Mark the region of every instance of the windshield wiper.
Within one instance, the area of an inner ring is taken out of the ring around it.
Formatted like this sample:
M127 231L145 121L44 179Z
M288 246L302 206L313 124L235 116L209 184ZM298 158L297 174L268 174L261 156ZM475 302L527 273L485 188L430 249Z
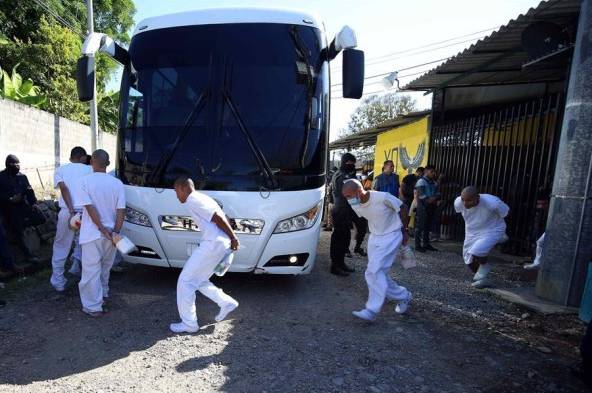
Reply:
M209 89L201 93L197 99L183 126L177 135L177 137L171 146L165 151L152 172L151 183L155 186L160 183L170 163L181 143L186 137L188 135L192 125L204 107L210 96Z
M269 165L263 153L254 140L251 134L245 125L227 89L227 75L225 75L224 81L224 85L222 93L225 102L230 109L232 114L235 119L249 146L255 156L260 168L267 180L266 188L269 190L278 190L279 188L272 169Z
M306 106L307 104L306 113L306 117L305 132L303 144L300 154L300 162L302 169L306 166L305 159L308 148L308 142L312 118L312 99L314 95L313 86L314 82L311 70L311 64L306 52L306 48L295 25L290 30L290 34L294 43L296 52L299 58L304 61L306 69L306 85L307 93Z

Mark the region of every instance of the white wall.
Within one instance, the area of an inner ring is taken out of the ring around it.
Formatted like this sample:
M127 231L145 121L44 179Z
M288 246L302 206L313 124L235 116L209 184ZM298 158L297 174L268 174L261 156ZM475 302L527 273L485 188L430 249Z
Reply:
M37 197L48 196L55 193L53 189L53 178L54 170L59 166L69 162L70 150L75 146L83 146L90 154L91 144L91 132L88 126L9 100L0 99L0 170L4 170L4 159L9 154L15 154L21 161L21 171L27 175L31 184L37 193ZM102 147L110 154L112 165L110 169L114 168L116 145L116 135L101 133Z

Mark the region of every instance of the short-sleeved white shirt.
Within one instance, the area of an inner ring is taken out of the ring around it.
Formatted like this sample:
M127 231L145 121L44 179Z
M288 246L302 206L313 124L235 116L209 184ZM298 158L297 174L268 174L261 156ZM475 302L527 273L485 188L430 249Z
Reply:
M123 183L118 179L106 173L99 172L95 172L82 178L80 182L80 186L79 202L82 206L93 205L97 211L101 219L101 223L104 227L113 229L115 225L117 209L126 209L125 192ZM98 228L94 223L85 208L83 213L80 232L79 243L83 244L92 242L101 238L101 234Z
M454 203L455 210L462 215L465 221L465 231L467 236L476 236L492 232L505 232L506 228L506 224L504 218L509 214L509 207L496 196L488 194L480 194L480 200L478 205L468 210L462 202L461 197L457 197Z
M228 237L212 220L215 213L222 217L224 213L216 201L207 195L194 190L188 197L185 203L187 206L192 218L194 219L198 227L202 233L202 241L208 241L213 240L220 236Z
M371 194L368 201L352 207L354 211L358 216L368 219L368 226L371 234L378 235L385 235L402 229L402 223L399 214L401 206L403 202L389 193L376 191L367 191Z
M72 203L74 208L81 208L77 200L80 186L80 179L88 174L92 173L92 168L91 166L79 163L69 163L59 167L55 172L54 177L54 188L58 189L60 181L64 183L70 192ZM59 200L59 207L66 210L67 206L62 195Z

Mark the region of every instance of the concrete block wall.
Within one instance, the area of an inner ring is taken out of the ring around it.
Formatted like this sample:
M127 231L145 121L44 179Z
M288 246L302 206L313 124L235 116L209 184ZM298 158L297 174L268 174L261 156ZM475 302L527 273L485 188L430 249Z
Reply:
M61 165L69 162L70 150L75 146L83 146L90 154L91 144L91 134L90 127L14 101L0 99L0 170L4 168L5 157L9 154L15 154L21 161L21 171L27 175L31 184L35 190L38 198L54 196L53 177L55 169ZM116 135L101 133L99 142L110 155L114 164L116 148ZM114 168L113 163L109 170Z

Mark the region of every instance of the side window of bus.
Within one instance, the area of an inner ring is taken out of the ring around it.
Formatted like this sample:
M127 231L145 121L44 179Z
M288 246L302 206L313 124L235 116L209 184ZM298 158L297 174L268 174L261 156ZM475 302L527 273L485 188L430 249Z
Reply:
M144 97L142 93L131 86L129 89L128 100L127 123L127 128L131 128L142 127L144 126L144 117L143 119L144 111Z
M126 128L124 134L124 147L126 153L143 153L144 149L143 142L143 129L145 121L144 120L144 95L139 91L130 86L128 96L128 106L126 124Z

